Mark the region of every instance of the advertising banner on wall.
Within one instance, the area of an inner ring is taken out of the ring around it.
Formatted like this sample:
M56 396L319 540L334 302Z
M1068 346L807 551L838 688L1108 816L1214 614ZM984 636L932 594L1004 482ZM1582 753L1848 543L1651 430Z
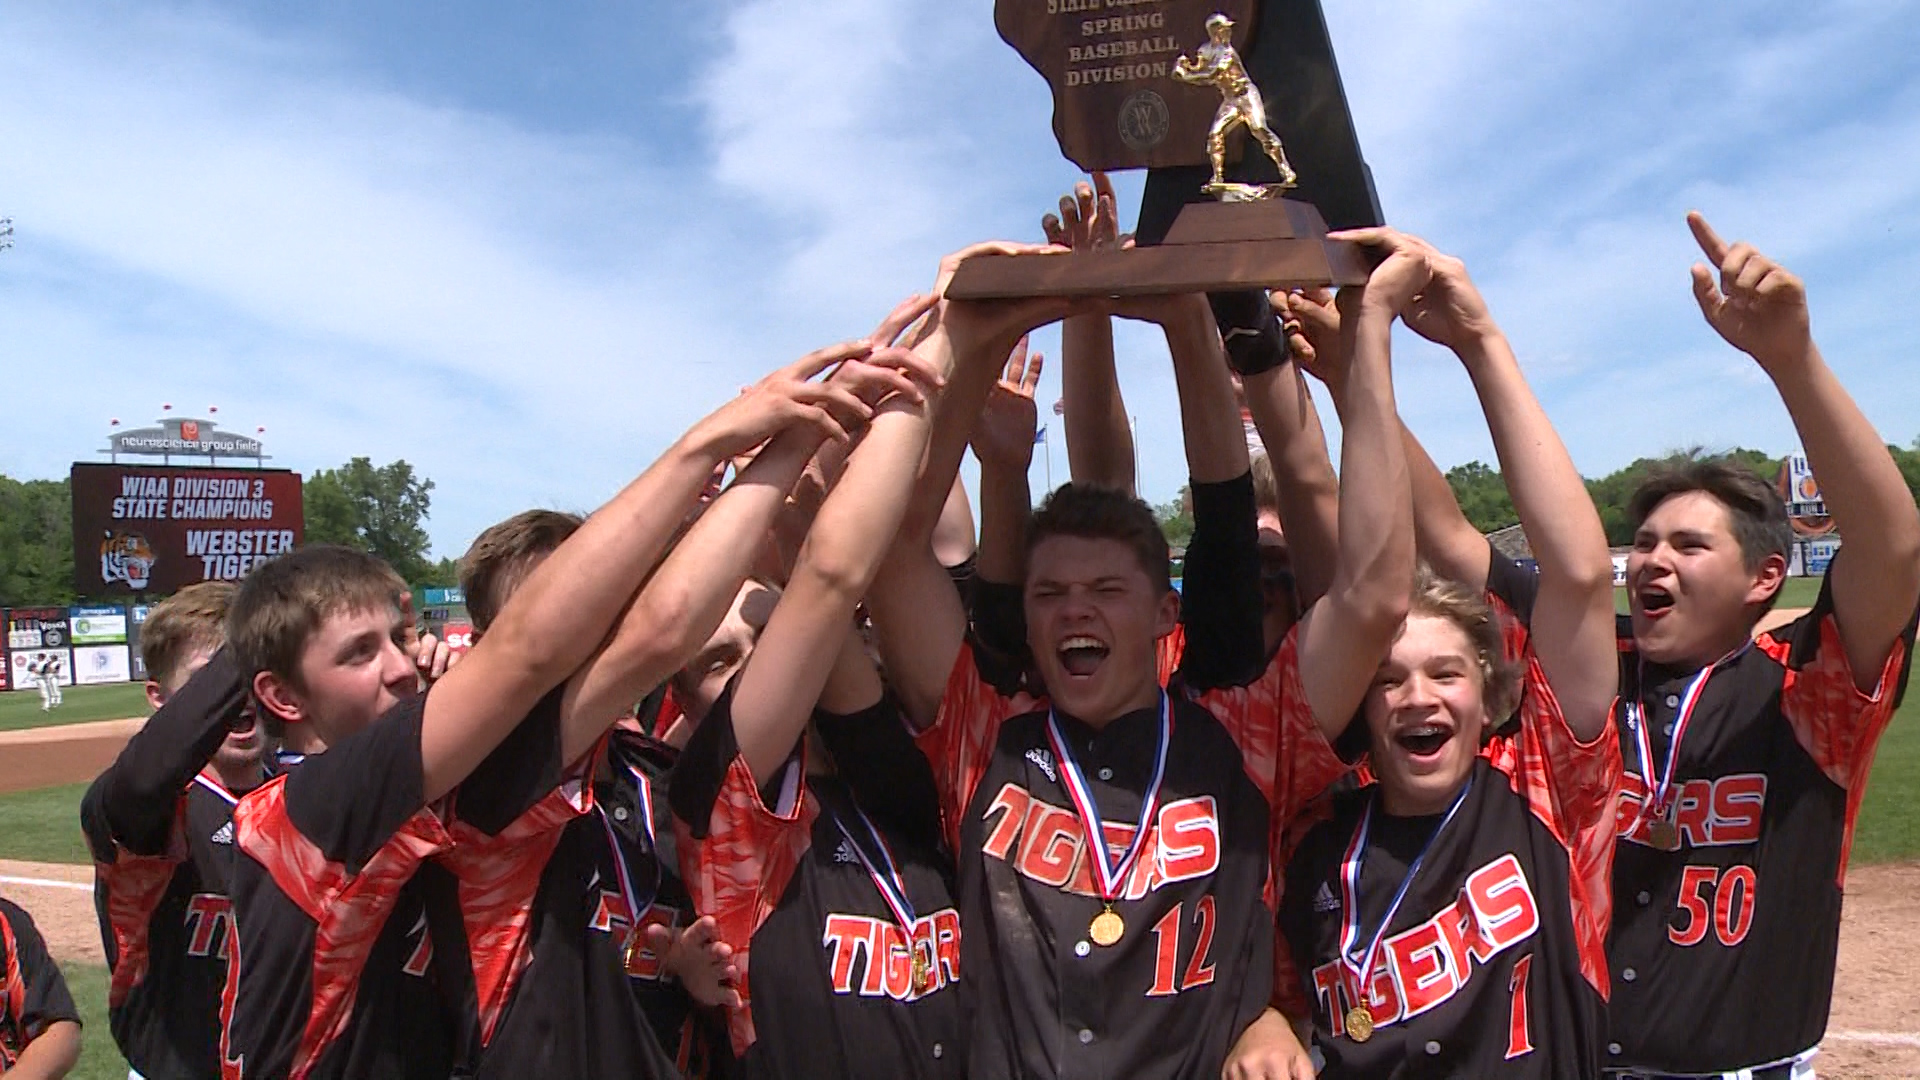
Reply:
M72 685L73 675L70 648L70 626L68 609L63 607L23 607L6 609L4 618L6 631L8 682L12 689L30 689L38 685L36 673L44 669L51 670L60 685Z
M84 595L167 594L189 584L207 580L237 581L258 564L293 550L304 538L300 475L283 470L154 467L76 462L71 471L76 591Z
M27 649L8 651L9 681L15 689L31 689L38 686L41 672L51 672L58 685L73 686L73 675L70 650L65 649Z
M75 646L87 645L126 644L128 635L128 621L126 609L116 606L77 606L69 609L71 643Z
M73 649L73 682L80 685L128 682L132 676L128 648L125 644L107 645L77 646Z
M145 681L147 676L141 652L141 633L151 611L151 605L143 604L134 604L129 607L128 632L128 639L130 658L131 678L136 681Z

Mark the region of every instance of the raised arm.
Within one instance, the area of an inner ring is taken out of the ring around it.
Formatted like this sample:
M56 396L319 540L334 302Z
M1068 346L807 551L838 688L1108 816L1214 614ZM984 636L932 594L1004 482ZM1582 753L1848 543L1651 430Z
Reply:
M1342 347L1350 358L1345 367L1341 480L1339 498L1339 558L1328 593L1304 616L1299 639L1299 667L1310 707L1324 734L1335 739L1351 721L1380 663L1407 613L1414 569L1414 536L1407 474L1391 383L1390 342L1392 324L1401 308L1429 281L1431 270L1424 250L1390 230L1372 229L1340 234L1386 252L1364 289L1347 288L1341 292Z
M1490 549L1481 534L1461 512L1448 482L1414 435L1401 421L1399 425L1410 479L1418 553L1441 575L1479 590L1484 588L1488 579ZM1340 317L1327 296L1291 293L1285 301L1292 324L1300 328L1290 339L1303 364L1326 385L1337 411L1344 409L1345 369L1338 352Z
M1329 586L1338 557L1338 484L1317 410L1300 369L1285 351L1277 364L1249 366L1240 370L1246 401L1274 472L1278 496L1278 512L1291 557L1297 599L1302 610L1319 600ZM1285 324L1289 352L1298 338L1296 323L1289 319ZM1274 296L1276 306L1284 305L1284 293Z
M870 409L849 389L809 381L835 363L869 354L871 347L863 343L820 351L762 381L690 429L662 458L587 521L527 578L471 653L428 691L422 722L421 746L427 799L436 800L463 781L545 694L568 679L600 646L721 460L749 450L796 423L811 426L825 437L846 438L846 429L864 421ZM656 624L648 633L673 634L673 627ZM577 740L567 735L562 745L577 746Z
M1405 310L1404 321L1416 332L1451 349L1463 362L1479 396L1512 499L1541 571L1529 629L1532 647L1548 676L1570 729L1584 742L1600 735L1606 726L1617 687L1617 653L1610 553L1599 515L1565 447L1527 383L1515 357L1460 260L1428 249L1433 279ZM1451 530L1449 555L1476 564L1480 577L1467 583L1484 589L1490 556L1488 545L1463 517L1445 480L1421 451L1415 473L1416 517L1429 505ZM1409 459L1417 446L1408 435ZM1429 490L1424 500L1419 493L1423 483Z
M854 610L869 586L901 523L929 432L925 403L902 395L883 403L839 483L816 518L788 588L775 608L736 684L731 713L740 751L758 784L765 784L790 755L818 701L846 637Z
M1134 493L1136 449L1115 366L1113 332L1110 317L1103 312L1070 316L1062 324L1062 415L1071 479ZM1114 195L1107 174L1095 172L1092 185L1078 183L1072 196L1060 198L1060 216L1047 215L1041 224L1050 243L1082 251L1122 247L1131 242L1119 235Z
M887 678L909 720L918 727L931 723L966 634L966 614L950 580L932 556L929 538L940 505L958 469L976 420L1014 344L1032 329L1068 314L1073 309L1066 300L1046 299L986 303L942 300L928 319L914 349L947 375L946 385L934 403L931 431L905 519L867 597ZM941 294L960 262L974 254L999 253L1061 258L1044 247L996 243L977 245L944 260L935 294Z
M1920 511L1882 440L1823 359L1812 338L1805 288L1800 279L1744 242L1727 245L1696 211L1687 220L1709 263L1692 267L1694 293L1707 322L1730 344L1754 358L1775 385L1795 425L1831 515L1846 544L1846 557L1836 560L1829 574L1836 622L1858 688L1871 691L1896 640L1920 603Z
M970 444L980 465L980 495L981 529L977 571L982 581L1004 584L1020 583L1024 572L1026 530L1032 507L1029 472L1039 429L1035 390L1045 360L1039 352L1029 352L1024 338L1009 357L1002 377L993 387L971 434Z
M639 592L610 639L569 682L563 712L563 761L577 761L636 700L687 663L724 619L776 519L790 511L788 496L810 461L822 457L822 435L813 428L795 426L779 433L701 516ZM931 368L903 349L885 348L864 359L843 362L830 381L867 408L893 393L919 400L922 391L907 373L931 382ZM895 309L874 340L888 340L932 303L922 297ZM841 462L829 460L826 468L838 474Z

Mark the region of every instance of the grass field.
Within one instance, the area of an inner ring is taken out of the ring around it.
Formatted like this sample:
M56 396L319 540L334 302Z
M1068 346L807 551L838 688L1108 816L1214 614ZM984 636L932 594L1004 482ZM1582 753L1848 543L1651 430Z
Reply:
M79 827L79 805L87 785L76 784L14 793L0 797L0 858L85 865L92 861Z
M0 693L0 731L146 716L150 712L141 682L103 685L67 687L62 689L63 705L49 712L42 712L39 690L31 688Z
M1820 589L1823 579L1818 577L1788 578L1782 585L1777 606L1781 608L1807 608L1813 605ZM1624 587L1615 587L1616 611L1625 614L1628 610L1628 593Z
M73 1080L125 1080L129 1068L118 1052L110 1031L107 1013L108 973L103 965L69 963L62 965L62 971L82 1018L83 1026L83 1048L78 1067L68 1076Z

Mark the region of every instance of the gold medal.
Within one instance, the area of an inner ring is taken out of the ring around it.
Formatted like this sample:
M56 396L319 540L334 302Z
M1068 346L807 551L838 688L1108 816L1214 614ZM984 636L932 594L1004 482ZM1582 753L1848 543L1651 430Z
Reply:
M1347 1012L1345 1017L1346 1033L1357 1043L1368 1042L1374 1031L1374 1020L1369 1009L1363 1005L1357 1005Z
M624 969L629 977L642 977L646 970L646 958L643 954L646 946L645 936L642 928L636 926L627 934L622 951Z
M1678 851L1681 847L1679 831L1673 821L1664 817L1649 822L1648 833L1651 846L1662 851Z
M1125 925L1123 919L1108 906L1091 921L1089 928L1089 937L1098 946L1109 947L1119 942L1125 934Z
M927 991L931 983L931 966L922 950L916 947L912 953L911 972L911 983L914 994L922 994Z

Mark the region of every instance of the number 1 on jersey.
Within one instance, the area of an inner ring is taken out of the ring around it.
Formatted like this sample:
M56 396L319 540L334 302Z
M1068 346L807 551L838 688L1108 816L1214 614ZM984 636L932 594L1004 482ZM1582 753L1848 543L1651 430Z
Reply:
M1507 1061L1528 1054L1534 1050L1530 1037L1527 990L1532 954L1521 957L1515 962L1510 980L1511 997L1509 1045L1505 1055Z

